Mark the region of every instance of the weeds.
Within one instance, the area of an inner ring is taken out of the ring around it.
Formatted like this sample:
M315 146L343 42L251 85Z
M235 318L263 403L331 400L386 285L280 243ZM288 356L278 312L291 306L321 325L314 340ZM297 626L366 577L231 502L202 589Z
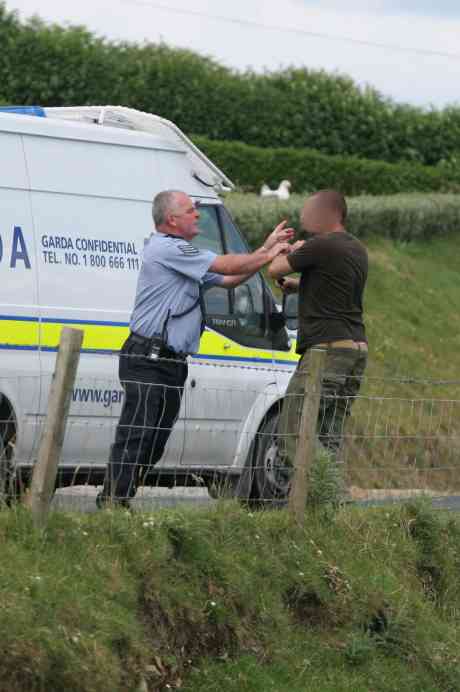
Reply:
M344 481L341 469L332 453L318 445L318 449L316 455L314 463L309 473L307 484L308 491L307 500L308 506L317 508L326 506L337 507L344 498L345 490Z

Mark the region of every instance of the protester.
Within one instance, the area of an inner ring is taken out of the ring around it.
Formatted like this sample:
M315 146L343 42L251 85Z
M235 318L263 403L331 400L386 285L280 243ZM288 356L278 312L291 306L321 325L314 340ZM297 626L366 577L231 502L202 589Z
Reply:
M293 464L303 399L305 375L309 367L311 348L326 349L325 375L323 380L317 429L320 443L336 456L340 448L345 420L350 413L354 399L358 394L367 363L368 348L363 319L363 295L368 273L368 256L364 245L346 230L347 205L344 196L335 190L323 190L306 199L301 215L302 227L312 238L295 243L290 254L276 256L268 270L270 276L279 280L283 290L287 293L299 290L299 317L297 351L301 357L287 388L279 425L279 453L282 461L288 465ZM294 272L300 272L300 277L289 277Z

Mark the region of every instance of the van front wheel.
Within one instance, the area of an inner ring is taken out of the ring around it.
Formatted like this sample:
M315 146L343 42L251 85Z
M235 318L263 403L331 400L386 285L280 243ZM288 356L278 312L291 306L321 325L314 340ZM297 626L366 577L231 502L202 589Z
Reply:
M0 435L0 506L3 504L10 504L11 500L11 465L7 455L7 451L2 438Z
M0 506L5 505L10 506L14 501L18 499L20 487L19 487L15 472L13 456L14 452L14 437L6 443L1 434L0 436Z
M282 506L286 504L288 497L291 483L292 469L284 464L279 455L277 437L279 414L275 413L265 419L258 432L253 459L253 480L251 497L253 501L268 506Z

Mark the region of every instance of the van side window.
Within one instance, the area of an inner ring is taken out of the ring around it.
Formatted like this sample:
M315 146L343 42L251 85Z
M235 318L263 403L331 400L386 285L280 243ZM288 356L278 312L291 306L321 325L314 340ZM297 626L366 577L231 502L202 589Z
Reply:
M198 209L200 216L198 224L200 232L193 240L193 245L201 249L209 250L219 255L224 253L221 234L217 217L216 207L209 205L198 205Z
M266 316L264 296L264 285L260 274L256 274L232 291L232 310L235 320L233 333L228 335L236 341L244 345L262 348L271 348L272 344L266 333ZM250 252L250 248L240 234L227 210L222 206L218 208L223 231L226 253L245 253Z
M199 207L200 217L198 225L201 232L193 239L193 245L201 249L207 249L219 255L224 253L222 238L217 216L217 212L215 206L207 206L203 205ZM210 318L213 316L227 316L230 312L229 290L215 286L205 291L204 296L207 316Z
M240 344L256 348L272 349L273 347L284 350L289 348L286 331L282 329L282 333L272 333L269 327L268 311L275 311L273 299L265 286L261 274L256 274L247 281L234 289L229 290L215 286L205 292L206 317L208 326ZM230 253L246 253L250 251L245 241L240 234L226 209L222 206L202 205L200 209L200 218L199 223L200 233L192 242L198 247L211 250L217 254Z
M270 290L264 282L260 274L256 274L245 283L234 290L234 303L235 313L238 317L238 325L237 334L231 337L243 344L263 348L273 348L277 350L290 350L290 344L287 332L278 318L273 320L271 315L279 312ZM227 210L224 206L220 206L218 211L223 229L226 251L230 253L249 252L250 250L245 240L241 235ZM250 300L250 311L246 318L241 314L243 305L243 290L246 290L246 300Z
M250 248L237 229L227 209L223 206L219 208L219 212L223 229L226 248L227 253L246 253L250 252Z
M263 337L265 330L265 317L263 285L261 277L256 274L244 283L234 289L234 313L238 320L238 329L243 335L248 336Z

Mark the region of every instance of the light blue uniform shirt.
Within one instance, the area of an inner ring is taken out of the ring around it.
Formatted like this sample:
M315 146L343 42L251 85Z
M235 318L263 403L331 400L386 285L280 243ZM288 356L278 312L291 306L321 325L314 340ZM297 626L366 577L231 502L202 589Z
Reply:
M150 238L144 248L142 263L138 279L134 309L131 317L130 330L145 337L161 336L166 325L166 340L169 346L177 352L194 353L198 351L201 332L201 308L198 302L200 285L202 290L222 283L224 276L207 271L217 255L210 251L197 249L184 239L155 232ZM174 314L180 314L196 304L195 309L182 317L174 318Z

